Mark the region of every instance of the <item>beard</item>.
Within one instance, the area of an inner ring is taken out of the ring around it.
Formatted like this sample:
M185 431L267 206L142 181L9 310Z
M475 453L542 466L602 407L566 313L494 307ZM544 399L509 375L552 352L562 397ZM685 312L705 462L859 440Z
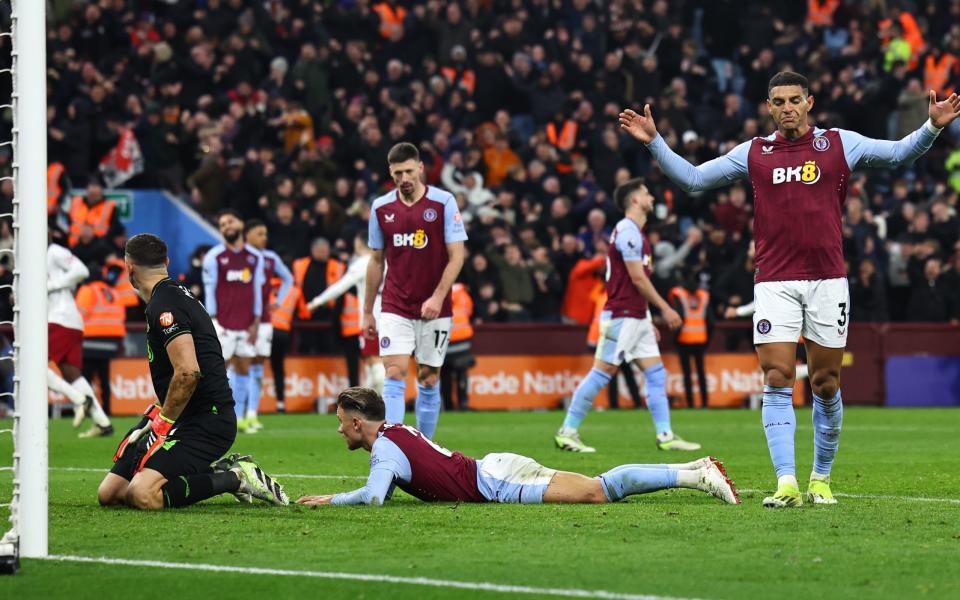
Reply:
M225 241L229 244L233 244L239 239L240 233L237 231L233 231L231 232L222 234Z

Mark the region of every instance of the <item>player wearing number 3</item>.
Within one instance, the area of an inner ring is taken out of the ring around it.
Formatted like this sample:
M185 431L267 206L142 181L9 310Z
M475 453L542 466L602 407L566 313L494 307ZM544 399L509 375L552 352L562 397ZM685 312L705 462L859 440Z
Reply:
M416 358L418 389L415 408L418 429L430 439L434 436L441 404L438 386L440 368L444 362L452 320L451 289L464 262L466 234L454 197L448 192L423 185L423 165L416 147L409 143L398 143L389 150L387 157L390 175L397 189L377 198L372 205L368 231L368 244L372 252L367 268L363 313L363 333L368 338L379 338L380 352L386 372L383 390L387 422L403 423L405 404L405 384L410 354ZM383 282L379 323L373 313L378 290Z
M611 237L607 263L606 282L607 300L600 320L600 337L597 344L594 365L575 391L563 424L554 437L556 446L563 450L592 453L595 449L584 444L579 437L578 428L593 404L594 399L616 373L620 364L636 362L645 374L648 407L656 429L656 446L662 450L697 450L701 445L681 439L672 432L669 403L666 394L667 372L662 363L658 347L659 335L652 322L648 306L652 304L657 307L669 327L675 330L682 324L681 318L657 292L649 278L652 271L652 253L649 243L642 233L648 214L653 210L653 198L640 177L620 185L614 192L615 203L626 215L616 226Z
M851 171L859 167L899 166L912 163L930 148L940 131L960 115L960 98L955 94L937 103L935 92L930 91L929 120L917 130L898 141L873 140L848 130L815 128L807 118L814 105L806 77L792 72L780 72L769 81L767 107L778 129L773 134L741 143L727 154L695 167L672 151L658 133L648 105L642 116L629 109L619 114L620 127L645 144L668 177L687 192L704 191L748 177L754 189L755 212L754 229L756 248L754 339L764 376L763 425L779 484L774 495L763 500L764 506L775 508L802 506L794 457L795 416L791 401L795 372L796 341L801 334L805 341L813 391L814 461L806 500L820 504L836 503L830 488L830 473L838 445L842 419L842 403L839 374L849 326L850 307L842 245L842 208Z

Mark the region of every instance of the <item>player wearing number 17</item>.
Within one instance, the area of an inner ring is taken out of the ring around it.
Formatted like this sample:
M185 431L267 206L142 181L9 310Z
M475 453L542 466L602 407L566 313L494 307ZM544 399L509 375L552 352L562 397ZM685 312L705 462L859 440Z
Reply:
M386 372L383 392L387 422L402 423L405 409L405 383L410 354L416 358L418 389L415 408L418 429L430 439L434 436L441 404L438 386L440 368L443 364L452 323L451 289L464 262L466 234L455 199L449 192L422 183L424 166L416 147L409 143L398 143L391 148L387 156L390 175L397 189L377 198L372 205L368 231L368 245L372 251L367 270L363 312L363 330L367 339L379 336L380 352ZM382 280L380 327L372 312Z
M933 90L929 94L928 120L912 133L897 142L870 139L849 130L816 128L807 118L814 105L806 77L792 72L779 72L769 81L767 105L778 130L767 137L758 137L738 145L727 154L696 167L672 151L658 133L648 105L642 115L627 109L619 115L620 127L645 144L668 177L688 193L708 190L748 177L754 189L755 214L754 231L756 250L754 340L764 375L763 426L778 480L777 492L763 501L764 507L779 508L803 505L796 477L794 442L796 422L791 400L795 373L796 341L801 334L805 341L813 393L814 459L807 495L808 502L834 505L829 476L838 446L842 417L840 370L849 327L849 298L842 244L842 208L851 171L859 167L907 166L929 150L940 131L960 115L960 99L955 93L939 103Z

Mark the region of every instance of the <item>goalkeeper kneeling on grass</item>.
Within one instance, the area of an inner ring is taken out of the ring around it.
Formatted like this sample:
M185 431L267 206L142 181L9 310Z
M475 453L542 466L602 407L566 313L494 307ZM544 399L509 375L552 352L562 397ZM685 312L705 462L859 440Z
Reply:
M139 509L156 509L187 506L223 493L233 493L238 499L249 502L254 497L274 504L287 505L288 499L281 486L266 474L249 456L220 459L230 448L236 436L234 405L216 332L210 317L197 299L186 289L168 276L167 246L159 237L149 234L140 234L130 238L125 247L125 265L131 283L146 303L147 351L152 381L161 403L149 407L141 420L122 440L114 456L114 466L98 487L98 499L101 505L125 505Z
M528 457L506 453L489 454L478 460L441 447L410 426L385 421L385 406L379 394L369 388L353 387L342 391L337 400L338 432L345 438L349 450L361 448L371 452L371 469L366 485L355 491L333 495L303 496L296 502L307 505L334 504L381 504L391 496L395 486L424 501L525 503L602 503L618 501L628 496L672 488L689 488L708 493L726 503L739 504L736 488L717 459L707 457L681 464L635 464L618 466L596 477L546 468Z

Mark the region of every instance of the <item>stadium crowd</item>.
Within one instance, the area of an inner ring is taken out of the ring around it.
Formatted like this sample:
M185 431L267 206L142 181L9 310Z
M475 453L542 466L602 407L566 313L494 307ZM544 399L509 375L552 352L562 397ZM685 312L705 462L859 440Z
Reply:
M923 125L929 88L943 96L960 87L960 0L917 2L829 0L789 1L544 0L386 1L244 0L53 0L48 31L48 149L52 172L50 215L69 229L75 254L100 266L121 247L125 235L114 211L95 208L103 193L97 165L126 136L134 136L144 160L123 187L164 188L187 199L206 217L228 207L269 224L270 246L288 263L302 257L349 259L356 233L365 233L371 200L389 188L385 154L396 141L413 141L421 150L428 182L455 193L468 229L470 254L461 277L474 302L475 322L565 321L587 323L604 273L607 238L618 216L610 197L617 183L642 174L658 201L647 232L654 249L655 282L663 294L680 280L693 278L710 291L714 314L752 301L751 190L739 184L715 193L686 194L667 180L644 148L619 131L615 117L621 109L650 103L665 141L695 164L708 160L742 141L774 130L765 105L767 81L780 69L796 70L810 77L816 126L849 128L872 137L896 139ZM857 172L850 181L843 232L855 320L960 321L960 147L956 130L944 132L928 155L899 172ZM13 187L5 180L0 188L0 212L8 212ZM0 175L10 174L9 149L0 147ZM9 222L0 222L0 248L10 245ZM71 198L70 188L86 188L86 201ZM310 319L336 319L322 309ZM198 270L183 276L200 286Z

